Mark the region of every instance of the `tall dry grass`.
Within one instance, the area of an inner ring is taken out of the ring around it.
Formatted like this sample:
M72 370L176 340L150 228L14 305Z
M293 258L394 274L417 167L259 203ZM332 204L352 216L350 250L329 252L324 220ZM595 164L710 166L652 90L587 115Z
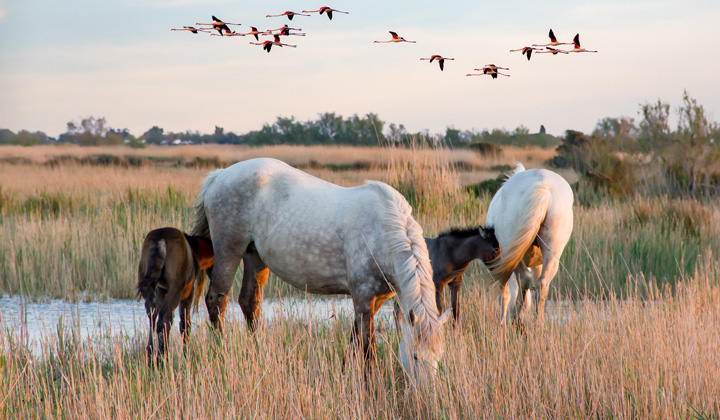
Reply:
M459 326L446 332L446 350L441 362L437 382L422 391L409 385L395 357L398 338L389 319L378 326L378 360L367 376L347 341L352 317L342 315L331 325L282 316L250 335L243 325L231 324L222 338L215 335L205 324L197 325L185 359L177 330L172 330L171 357L163 370L146 367L143 331L133 336L97 335L83 340L69 331L43 341L44 358L33 358L14 335L0 329L0 344L5 349L0 367L0 418L262 418L373 419L418 418L441 419L472 418L652 418L711 419L720 414L720 364L716 362L720 349L719 265L714 261L678 286L674 294L654 289L651 303L633 295L627 299L600 301L584 299L551 307L546 325L529 327L524 334L496 328L495 297L477 289L464 295L467 309Z

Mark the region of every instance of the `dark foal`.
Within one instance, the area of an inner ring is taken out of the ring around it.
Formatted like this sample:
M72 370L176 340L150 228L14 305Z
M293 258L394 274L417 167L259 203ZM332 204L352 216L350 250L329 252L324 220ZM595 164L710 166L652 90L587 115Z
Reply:
M138 272L137 296L143 298L150 325L149 338L147 348L148 364L152 364L153 346L153 329L157 329L159 350L158 361L165 351L167 337L172 324L174 310L180 305L180 330L186 344L190 328L190 308L192 303L196 311L199 299L203 291L206 280L204 270L211 269L214 261L214 254L211 241L205 238L190 236L175 228L167 227L150 231L143 242Z
M456 322L460 314L460 306L458 297L462 282L463 274L473 260L479 259L488 264L501 254L499 244L495 236L493 228L476 227L465 229L455 229L442 233L437 238L425 238L431 261L433 272L433 280L436 290L436 302L439 312L443 312L443 293L446 285L450 285L453 321Z

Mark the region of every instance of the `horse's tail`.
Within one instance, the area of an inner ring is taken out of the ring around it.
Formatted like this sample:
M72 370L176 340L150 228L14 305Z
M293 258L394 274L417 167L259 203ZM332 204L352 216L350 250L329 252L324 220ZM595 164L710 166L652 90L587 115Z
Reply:
M520 217L515 223L515 230L510 238L508 246L504 246L501 250L501 257L492 263L489 268L492 270L494 276L501 279L509 278L513 271L522 260L526 252L533 242L545 218L552 201L551 184L535 184L535 186L527 191L522 202L525 210Z
M204 293L205 287L207 280L207 276L204 270L198 270L197 276L195 281L193 301L192 305L193 309L197 314L198 311L198 307L200 299Z
M160 239L160 240L153 242L148 249L147 253L148 253L146 260L147 264L144 274L138 279L137 290L137 295L138 299L141 297L147 301L153 293L162 273L165 263L167 252L167 246L164 239Z
M191 235L198 236L206 238L210 237L210 232L209 225L205 209L205 195L222 169L220 169L209 173L203 181L201 188L197 196L194 208L193 229L192 227Z

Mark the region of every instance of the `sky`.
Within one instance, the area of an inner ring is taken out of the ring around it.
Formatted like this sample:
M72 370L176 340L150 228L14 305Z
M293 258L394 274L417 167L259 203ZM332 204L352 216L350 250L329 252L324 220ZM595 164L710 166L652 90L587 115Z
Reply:
M427 129L432 133L443 133L448 126L461 130L512 129L522 125L536 133L542 123L550 134L562 135L567 128L590 133L601 118L626 116L636 118L641 104L662 101L678 107L685 89L716 121L720 119L720 56L716 50L720 35L720 0L563 1L542 2L522 0L492 1L401 1L293 0L289 1L187 0L0 0L0 128L38 130L55 137L66 130L66 123L91 116L105 117L110 127L130 130L137 137L156 124L168 131L196 130L210 134L216 125L239 134L258 129L280 116L314 121L320 113L333 112L344 117L376 113L383 122L402 124L411 132ZM169 31L199 22L211 22L210 15L241 24L236 31L277 28L286 23L303 30L308 36L282 39L298 48L273 48L268 54L249 37L224 37ZM561 42L569 42L579 32L582 47L600 52L563 55L533 55L531 60L509 50L547 41L550 27ZM266 14L318 9L322 5L349 12L335 15L332 21L315 13L311 17L265 18ZM466 77L473 69L491 63L510 68L508 78ZM388 40L390 29L416 44L374 44L373 40ZM419 60L436 53L449 58L442 73L436 63Z

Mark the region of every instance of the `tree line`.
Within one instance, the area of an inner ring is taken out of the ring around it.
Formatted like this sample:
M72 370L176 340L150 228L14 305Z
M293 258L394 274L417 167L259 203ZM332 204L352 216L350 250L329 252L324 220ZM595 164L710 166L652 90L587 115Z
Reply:
M415 142L419 139L434 144L442 144L456 147L477 143L492 143L500 145L538 145L546 147L558 145L560 140L545 133L544 126L536 134L530 134L529 129L521 125L513 131L498 129L478 131L460 130L448 126L444 134L432 134L427 130L409 132L404 125L388 124L372 112L362 116L355 115L345 118L335 113L321 113L316 120L299 121L292 117L278 117L273 124L265 123L261 129L238 134L217 126L212 134L203 134L198 131L170 132L158 126L152 127L139 136L135 136L126 129L116 129L109 126L105 118L90 117L68 122L66 131L54 139L41 132L31 133L25 130L15 133L7 129L0 129L0 144L32 145L49 144L74 144L83 146L126 145L133 147L143 147L148 144L168 145L179 144L202 144L209 143L247 145L254 146L286 144L291 145L330 145L373 146L390 143L401 145Z

